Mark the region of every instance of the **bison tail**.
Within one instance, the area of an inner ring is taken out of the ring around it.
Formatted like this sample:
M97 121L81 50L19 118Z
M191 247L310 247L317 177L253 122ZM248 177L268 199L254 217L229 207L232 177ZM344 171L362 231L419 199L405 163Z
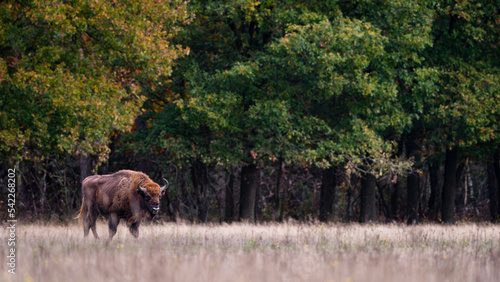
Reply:
M85 204L84 203L84 198L82 198L82 203L81 208L79 214L73 219L77 219L83 216L84 218L87 213L87 208Z

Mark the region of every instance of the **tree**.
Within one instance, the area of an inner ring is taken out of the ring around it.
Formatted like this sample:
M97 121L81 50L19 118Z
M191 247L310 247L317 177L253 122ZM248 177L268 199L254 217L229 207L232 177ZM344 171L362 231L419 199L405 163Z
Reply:
M171 73L173 61L184 52L180 47L170 45L169 40L178 30L176 24L188 18L182 2L134 1L122 1L118 3L107 1L81 1L57 2L32 0L28 1L5 1L0 4L0 91L2 95L0 118L0 153L11 162L24 161L42 164L59 156L70 155L82 158L82 176L89 171L88 155L96 155L101 163L106 160L109 150L110 136L129 131L144 99L141 93L144 84L152 84ZM38 166L44 171L46 166Z
M253 206L245 201L253 201L254 185L244 186L249 183L255 183L247 173L254 175L255 168L277 160L277 156L281 156L285 163L313 164L324 167L334 165L338 162L350 162L354 168L367 158L371 160L370 170L381 171L386 165L392 149L392 144L383 140L377 132L401 124L400 113L390 103L396 99L396 84L388 78L375 71L383 65L378 59L383 56L384 37L375 29L363 22L340 18L332 22L319 15L311 14L312 24L291 25L284 37L271 42L260 52L256 51L252 58L236 63L232 68L214 73L196 71L189 81L189 88L184 98L177 101L177 110L184 125L193 130L205 132L195 153L196 158L202 158L204 163L218 163L244 166L242 173L242 208ZM168 144L180 144L197 140L180 134L169 140ZM241 211L244 219L252 212Z
M422 109L421 101L416 101L413 96L411 88L407 87L406 81L415 77L423 66L424 57L421 55L423 50L432 44L432 30L433 16L432 3L424 1L387 1L370 0L366 1L356 1L339 3L343 12L350 17L355 17L380 29L385 38L384 47L385 56L382 61L383 67L379 70L397 85L397 100L392 102L395 109L399 108L403 115L398 116L398 119L407 121L396 130L383 132L383 138L402 143L400 147L413 148L406 153L406 158L415 157L414 147L418 140L408 140L409 135L413 138L420 138L418 123ZM407 174L407 195L408 223L417 220L416 216L418 203L418 175L417 170L421 163L415 163L410 172L402 170L398 171L399 175Z
M321 189L320 194L320 209L319 220L325 222L331 220L334 211L333 208L337 183L337 177L336 175L337 171L336 167L332 167L323 170L323 176Z
M499 86L497 62L500 54L496 46L500 24L496 21L499 7L490 1L466 2L441 1L433 6L435 18L432 30L433 44L421 54L425 57L424 66L417 71L415 77L405 82L413 95L413 105L419 105L419 128L425 128L426 147L435 147L438 154L446 154L445 178L443 192L442 220L448 223L454 221L454 200L456 188L456 165L460 162L459 155L474 155L478 146L490 149L496 147L497 120Z
M495 169L499 165L495 163L498 162L498 157L496 158L490 158L487 164L487 174L488 188L489 200L490 218L491 222L497 222L500 218L499 198L500 199L498 188L498 181L496 176Z
M361 185L360 200L361 201L360 206L360 217L359 221L362 223L375 222L376 220L376 207L375 203L376 185L376 181L377 183L376 176L369 172L362 175Z

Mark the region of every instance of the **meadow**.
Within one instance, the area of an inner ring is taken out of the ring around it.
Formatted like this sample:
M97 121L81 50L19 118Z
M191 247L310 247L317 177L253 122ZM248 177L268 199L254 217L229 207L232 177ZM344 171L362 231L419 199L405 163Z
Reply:
M247 224L243 223L194 225L186 223L142 224L139 241L132 237L123 223L118 226L118 232L110 244L103 240L97 241L91 236L84 241L82 226L76 223L64 226L51 224L24 224L20 221L17 231L17 262L15 275L8 273L4 262L0 280L5 281L177 281L333 281L338 282L359 281L497 281L500 277L500 226L491 224L427 225L408 226L397 224L360 225L356 224L303 224L290 222L279 224ZM99 222L97 228L102 239L107 237L107 224ZM4 239L0 247L0 253L7 254L9 248ZM7 238L8 231L4 225L0 232L2 238Z

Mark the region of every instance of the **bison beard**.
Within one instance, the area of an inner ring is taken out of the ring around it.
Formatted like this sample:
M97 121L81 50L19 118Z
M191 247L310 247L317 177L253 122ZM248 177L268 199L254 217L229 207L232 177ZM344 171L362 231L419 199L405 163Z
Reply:
M84 237L87 237L90 229L91 229L96 239L99 239L96 229L96 220L98 215L101 214L109 220L109 241L115 236L120 219L125 219L131 233L134 237L138 238L139 234L139 227L141 220L147 218L151 219L158 213L160 199L165 193L168 186L168 181L164 179L166 185L161 187L150 179L147 175L141 172L126 170L122 170L109 175L95 175L85 178L82 183L82 191L83 195L82 204L79 215L75 218L83 218Z

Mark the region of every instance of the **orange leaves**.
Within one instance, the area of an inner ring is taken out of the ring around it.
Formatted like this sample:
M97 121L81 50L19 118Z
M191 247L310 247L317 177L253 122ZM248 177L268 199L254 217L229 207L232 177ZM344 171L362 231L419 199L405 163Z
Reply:
M258 155L256 152L252 151L250 153L252 157L254 160L257 159Z

